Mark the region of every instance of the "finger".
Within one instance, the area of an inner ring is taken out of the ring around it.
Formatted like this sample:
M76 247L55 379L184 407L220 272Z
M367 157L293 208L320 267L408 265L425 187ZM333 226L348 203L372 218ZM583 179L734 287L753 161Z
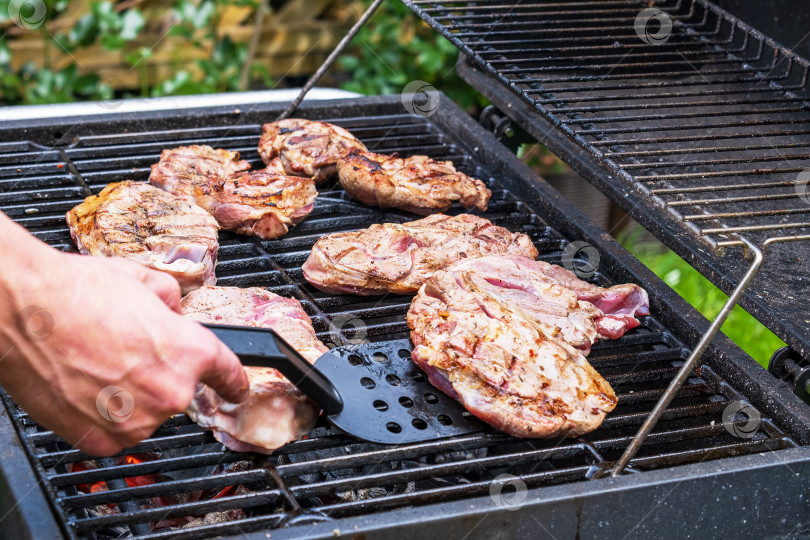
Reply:
M115 258L117 259L108 259L112 264L116 264L124 274L139 281L159 297L169 308L178 313L181 313L181 289L179 284L176 279L169 274L148 268L136 262Z
M200 381L211 387L221 396L229 402L236 403L244 401L249 395L249 381L242 365L238 357L209 331L201 328L207 335L207 345L208 355L202 366L202 371L200 375Z
M177 280L169 274L155 270L144 268L145 271L141 280L143 284L155 293L169 308L178 313L182 314L181 301L182 297L181 292L181 288Z

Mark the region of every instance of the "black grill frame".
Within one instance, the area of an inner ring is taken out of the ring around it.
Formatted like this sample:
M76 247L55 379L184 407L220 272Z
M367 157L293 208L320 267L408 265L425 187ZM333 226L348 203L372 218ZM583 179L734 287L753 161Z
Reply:
M382 506L374 514L340 519L318 525L271 531L274 537L331 536L334 529L383 535L394 526L408 536L418 537L420 528L439 517L453 526L448 534L463 537L476 523L470 521L471 512L493 517L477 531L499 530L506 515L512 520L510 527L530 518L533 512L596 497L593 517L584 516L569 522L590 526L616 502L612 494L645 492L647 497L668 482L723 478L726 470L734 474L733 485L746 490L756 485L753 478L766 468L773 478L782 478L783 470L774 463L788 464L794 472L810 465L810 448L786 448L743 457L730 457L692 465L674 466L615 479L601 479L529 490L529 503L516 513L497 508L487 496L455 502L436 503L412 509L386 511ZM613 280L639 283L651 292L653 318L665 322L673 338L687 347L694 345L706 328L708 323L660 280L575 209L444 96L435 115L429 119L461 155L474 156L518 198L527 202L549 225L566 238L586 241L597 248ZM718 377L727 383L717 382L730 397L744 395L767 417L773 417L772 429L767 420L763 429L775 433L782 429L796 444L810 444L810 410L785 387L722 336L708 351L701 378L710 381ZM230 108L80 118L73 121L71 131L54 139L55 130L65 129L61 120L18 122L1 131L4 139L28 139L44 144L71 144L75 133L100 135L166 129L255 124L274 116L282 108L271 105L245 107L238 113ZM304 104L299 115L319 119L401 115L403 110L398 96ZM29 433L14 429L28 424L25 416L4 400L13 421L5 414L0 421L0 450L4 455L25 453L32 458ZM18 484L20 475L33 486L38 475L46 475L41 462L26 463L0 460L5 482ZM53 516L43 504L43 493L35 488L33 497L22 496L12 515L41 515L29 527L54 525L44 516ZM33 169L47 171L61 163L69 169L82 166L76 152L66 148L55 153L42 152L43 162ZM805 509L799 501L792 501L779 510L791 525ZM691 504L714 520L727 514L714 508L711 516L703 498ZM46 224L40 235L65 248L64 233L53 234ZM49 484L43 492L55 501L64 501ZM223 253L243 249L232 245L226 235ZM169 421L168 427L184 423L182 415ZM185 437L204 442L211 440L194 434ZM277 293L292 290L278 282ZM381 333L391 333L391 326L380 326ZM619 453L627 440L615 442ZM54 460L66 454L58 452L47 459ZM47 432L33 437L47 441ZM66 162L61 160L69 154L77 159ZM17 433L22 433L27 444L21 444ZM675 435L687 438L689 429ZM249 244L259 250L263 243ZM107 174L104 181L116 180ZM553 235L546 247L553 246ZM53 508L60 513L61 504Z
M810 206L798 198L796 175L810 164L805 148L810 148L808 89L810 62L706 0L612 1L577 2L555 1L522 3L503 1L486 3L424 0L404 0L405 4L462 51L458 73L537 140L546 145L576 171L725 292L731 294L749 266L739 249L716 250L740 241L735 235L719 232L723 227L796 222L806 226L741 234L759 246L769 237L810 232ZM810 357L810 308L784 291L806 289L810 241L768 245L763 268L739 303L804 358ZM662 46L645 44L634 32L634 17L644 7L659 7L674 20L672 37ZM491 14L489 25L468 26L466 7ZM781 213L750 217L719 217L707 222L706 213L767 211ZM691 199L755 196L755 199L706 206ZM719 185L771 183L768 189L717 189ZM765 131L782 133L771 140L749 140ZM736 167L740 175L711 176ZM655 179L663 173L688 177ZM633 115L646 117L632 122L620 118ZM705 102L704 106L683 106L688 102ZM684 187L696 190L676 193L671 190ZM778 153L762 148L774 144ZM734 149L734 153L719 149L725 145ZM662 124L672 131L656 131ZM659 154L637 154L651 149ZM784 154L797 159L773 158Z

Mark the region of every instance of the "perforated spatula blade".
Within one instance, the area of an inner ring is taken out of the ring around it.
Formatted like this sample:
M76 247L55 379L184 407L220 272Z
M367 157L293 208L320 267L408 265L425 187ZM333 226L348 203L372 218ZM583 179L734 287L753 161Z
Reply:
M213 325L206 324L242 361L244 365L277 369L315 403L335 426L353 436L372 442L387 444L399 444L432 440L481 431L485 428L482 423L470 415L457 403L432 386L423 373L410 359L410 347L407 340L340 347L324 354L312 365L272 330L265 328Z

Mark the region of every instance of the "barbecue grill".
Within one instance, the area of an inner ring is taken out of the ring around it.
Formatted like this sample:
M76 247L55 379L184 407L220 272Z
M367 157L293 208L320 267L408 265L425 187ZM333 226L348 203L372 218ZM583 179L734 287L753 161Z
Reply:
M794 394L792 385L771 375L722 335L712 338L710 323L516 158L485 129L443 96L430 116L408 114L398 96L302 103L295 116L334 122L352 131L374 152L422 153L454 162L461 171L485 180L494 194L485 218L531 237L545 261L589 269L590 280L600 285L636 282L650 293L651 315L621 339L597 344L588 359L616 390L620 404L596 432L571 440L520 440L489 430L433 442L388 447L355 441L321 421L309 438L287 445L269 457L229 452L184 415L172 417L151 437L114 458L92 459L37 425L5 394L0 415L1 528L37 538L196 538L244 535L257 538L387 537L420 538L440 530L449 537L522 535L540 537L671 535L674 522L683 536L743 533L753 536L804 534L808 529L804 477L810 470L810 409ZM658 65L683 71L689 63L742 80L759 77L755 64L735 60L758 40L796 65L804 61L705 2L665 4L677 23L669 45L638 45L632 24L639 7L622 2L510 4L458 2L408 2L414 10L450 38L471 59L461 72L531 134L541 139L616 200L626 197L632 214L690 258L697 268L716 270L717 282L730 290L747 270L736 246L746 244L752 254L767 241L759 231L725 231L723 221L675 219L703 210L665 202L691 201L694 192L644 193L646 168L622 166L645 164L671 177L670 163L680 161L694 188L711 187L706 197L740 198L715 188L745 181L704 172L726 170L732 145L749 160L763 143L747 132L749 117L726 120L739 137L698 139L694 125L665 134L649 131L666 120L683 127L696 120L701 106L674 107L678 101L728 99L694 86L644 77ZM293 111L271 103L175 111L112 114L99 117L14 121L0 128L0 209L57 249L73 250L63 213L108 183L125 179L146 180L162 149L187 144L205 144L239 151L256 166L260 124ZM301 301L323 342L355 346L357 355L395 362L410 362L405 318L410 297L365 298L324 294L303 280L300 268L316 238L325 233L413 219L406 213L373 209L351 202L339 188L322 190L312 215L286 236L269 242L222 232L218 272L220 285L261 286ZM767 103L758 113L789 108L779 141L797 155L804 103L793 100L800 88L753 92ZM778 285L756 281L742 302L760 318L787 316L788 303L768 292ZM791 251L767 258L784 266L762 276L790 280L798 291L800 277L783 276L801 244L791 244ZM503 79L525 68L531 76L546 74L567 80L508 83L518 93L506 95ZM794 347L802 342L799 320L786 319L773 328ZM621 58L603 45L624 42L644 59L611 69ZM647 93L663 93L676 101L624 109L615 103L643 105L637 84ZM784 351L780 366L801 374L801 356ZM755 105L745 92L731 107L706 106L705 114ZM610 477L634 440L638 447L621 476ZM581 89L607 75L607 88ZM717 88L732 90L749 83L726 81ZM598 253L598 263L580 249L586 243ZM617 115L633 116L629 121L596 121ZM681 155L679 148L694 150L703 160ZM671 189L669 178L658 181L653 189ZM797 200L784 197L767 201L774 206ZM616 103L602 96L625 90ZM519 57L495 64L510 50ZM721 246L730 252L721 259L713 251ZM687 374L684 383L672 385L681 371ZM652 432L637 436L646 420ZM566 46L573 36L582 50ZM794 318L806 307L794 304Z

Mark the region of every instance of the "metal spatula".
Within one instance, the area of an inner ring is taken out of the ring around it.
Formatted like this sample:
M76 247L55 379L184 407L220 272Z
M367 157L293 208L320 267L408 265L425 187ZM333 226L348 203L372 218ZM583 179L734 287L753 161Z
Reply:
M319 407L334 425L349 434L368 441L386 444L398 444L431 440L481 431L485 426L468 413L458 404L430 384L424 374L410 359L410 346L407 340L340 347L324 354L312 365L271 329L204 324L241 359L244 365L277 369Z

